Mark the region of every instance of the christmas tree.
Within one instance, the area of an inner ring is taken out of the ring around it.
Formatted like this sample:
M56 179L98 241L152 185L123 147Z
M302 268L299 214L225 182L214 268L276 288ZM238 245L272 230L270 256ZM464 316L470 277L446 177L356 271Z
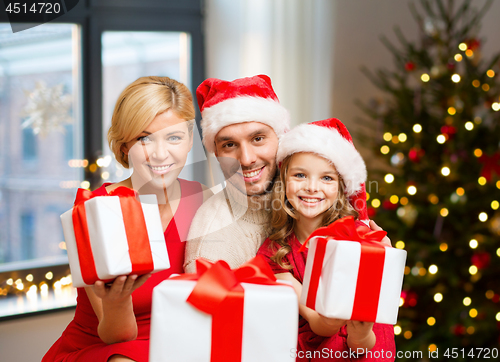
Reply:
M488 1L478 10L470 0L457 4L452 0L422 0L409 6L420 30L418 42L409 42L399 29L394 28L399 44L395 45L382 36L382 41L395 58L394 70L362 70L381 91L384 98L358 104L380 127L375 144L376 153L382 158L386 168L369 169L369 181L367 185L371 215L389 234L395 247L407 249L408 255L398 323L395 327L397 349L403 351L423 351L423 360L429 359L428 352L438 350L439 358L431 360L486 358L484 348L490 348L490 358L498 356L500 324L500 149L500 84L498 80L500 54L488 60L481 56L484 40L478 38L479 26L492 1Z

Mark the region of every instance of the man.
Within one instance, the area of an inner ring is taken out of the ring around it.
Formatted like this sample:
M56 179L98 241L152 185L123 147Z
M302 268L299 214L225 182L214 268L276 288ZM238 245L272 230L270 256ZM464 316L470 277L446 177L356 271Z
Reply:
M271 84L270 78L262 74L254 77L238 79L230 82L212 78L206 80L197 88L197 97L202 116L203 143L207 151L216 154L226 180L226 188L209 199L199 208L191 224L186 247L185 272L192 273L196 271L195 259L202 257L211 261L225 260L231 268L236 268L256 255L259 248L270 233L270 192L277 173L276 155L279 137L289 130L289 115L287 110L281 106ZM366 195L364 190L349 200L360 213L360 219L368 221L366 211ZM371 220L369 226L374 230L383 230ZM385 242L390 244L390 240L386 237Z
M204 81L197 89L197 97L202 116L203 142L207 151L215 154L227 181L225 190L215 195L200 207L192 222L186 247L185 272L195 272L195 260L200 257L213 261L225 260L233 269L255 256L258 249L268 235L270 218L270 192L277 172L276 157L279 137L289 130L289 115L287 110L280 104L271 84L271 79L263 74L254 77L238 79L229 82L211 78Z

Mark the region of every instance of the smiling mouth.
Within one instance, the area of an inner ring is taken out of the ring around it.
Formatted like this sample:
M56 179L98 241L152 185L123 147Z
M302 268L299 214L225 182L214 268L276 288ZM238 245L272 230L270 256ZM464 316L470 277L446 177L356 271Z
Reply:
M257 180L260 178L264 168L266 167L264 166L256 170L250 171L242 172L243 177L246 183L247 182L252 182Z
M162 166L157 166L147 165L153 172L159 174L163 174L169 171L174 164L173 163L168 165Z
M313 204L316 203L323 201L325 199L320 198L316 198L300 197L299 195L299 199L304 202Z

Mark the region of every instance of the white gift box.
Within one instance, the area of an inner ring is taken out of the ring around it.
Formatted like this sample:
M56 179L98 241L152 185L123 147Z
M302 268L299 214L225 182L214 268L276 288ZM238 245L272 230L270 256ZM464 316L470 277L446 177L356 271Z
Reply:
M118 276L132 274L132 265L119 196L98 196L86 201L84 205L86 214L89 237L97 275L100 280L112 279ZM170 266L156 195L139 195L150 245L155 272L169 268ZM83 279L78 254L77 244L73 226L72 209L62 214L61 218L73 284L74 288L87 286Z
M186 301L197 281L179 280L173 280L169 279L158 285L153 292L150 344L150 362L211 362L211 334L212 316L198 310ZM241 362L290 362L295 361L292 351L297 347L298 321L298 308L297 297L293 289L287 285L267 285L240 283L244 290L244 306L242 352Z
M308 306L327 317L348 320L352 319L358 281L358 274L362 249L362 244L354 241L338 240L331 239L327 243L314 306ZM402 287L407 251L385 246L382 276L379 296L374 295L375 306L370 303L371 309L376 308L376 318L368 322L391 324L396 324ZM310 282L318 241L321 237L314 237L309 242L309 248L302 292L300 300L301 304L307 305L307 297L309 292ZM380 283L380 279L377 280L377 273L373 273L373 283ZM370 302L361 300L359 305Z

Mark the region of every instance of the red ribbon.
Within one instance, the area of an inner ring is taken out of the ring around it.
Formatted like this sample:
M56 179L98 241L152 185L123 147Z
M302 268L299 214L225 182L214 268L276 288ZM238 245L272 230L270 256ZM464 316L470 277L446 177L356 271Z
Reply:
M361 252L356 289L351 320L366 321L375 321L376 317L384 264L385 254L385 247L379 242L388 234L384 231L373 231L365 225L356 226L353 216L349 216L338 220L326 227L319 228L310 235L298 251L303 251L311 238L318 236L307 296L306 305L310 308L315 309L317 293L318 288L323 266L327 243L331 240L347 240L361 243Z
M213 263L203 259L197 259L197 273L177 276L171 279L190 280L198 280L187 301L196 308L212 316L211 362L240 362L242 349L244 301L244 291L241 282L256 284L273 285L284 285L277 282L272 270L261 256L257 256L241 266L238 270L231 270L225 261L220 261Z
M123 217L129 250L130 259L132 264L132 270L131 274L145 274L155 269L154 265L145 221L141 204L136 198L136 191L125 187L118 187L109 194L109 196L119 196ZM90 240L86 215L85 202L97 196L85 189L78 189L72 213L73 225L77 247L80 266L83 280L88 286L100 279L96 270Z
M496 152L491 156L484 154L479 158L479 162L484 164L480 174L483 178L484 176L488 182L491 181L493 174L496 173L499 177L500 175L500 152Z

